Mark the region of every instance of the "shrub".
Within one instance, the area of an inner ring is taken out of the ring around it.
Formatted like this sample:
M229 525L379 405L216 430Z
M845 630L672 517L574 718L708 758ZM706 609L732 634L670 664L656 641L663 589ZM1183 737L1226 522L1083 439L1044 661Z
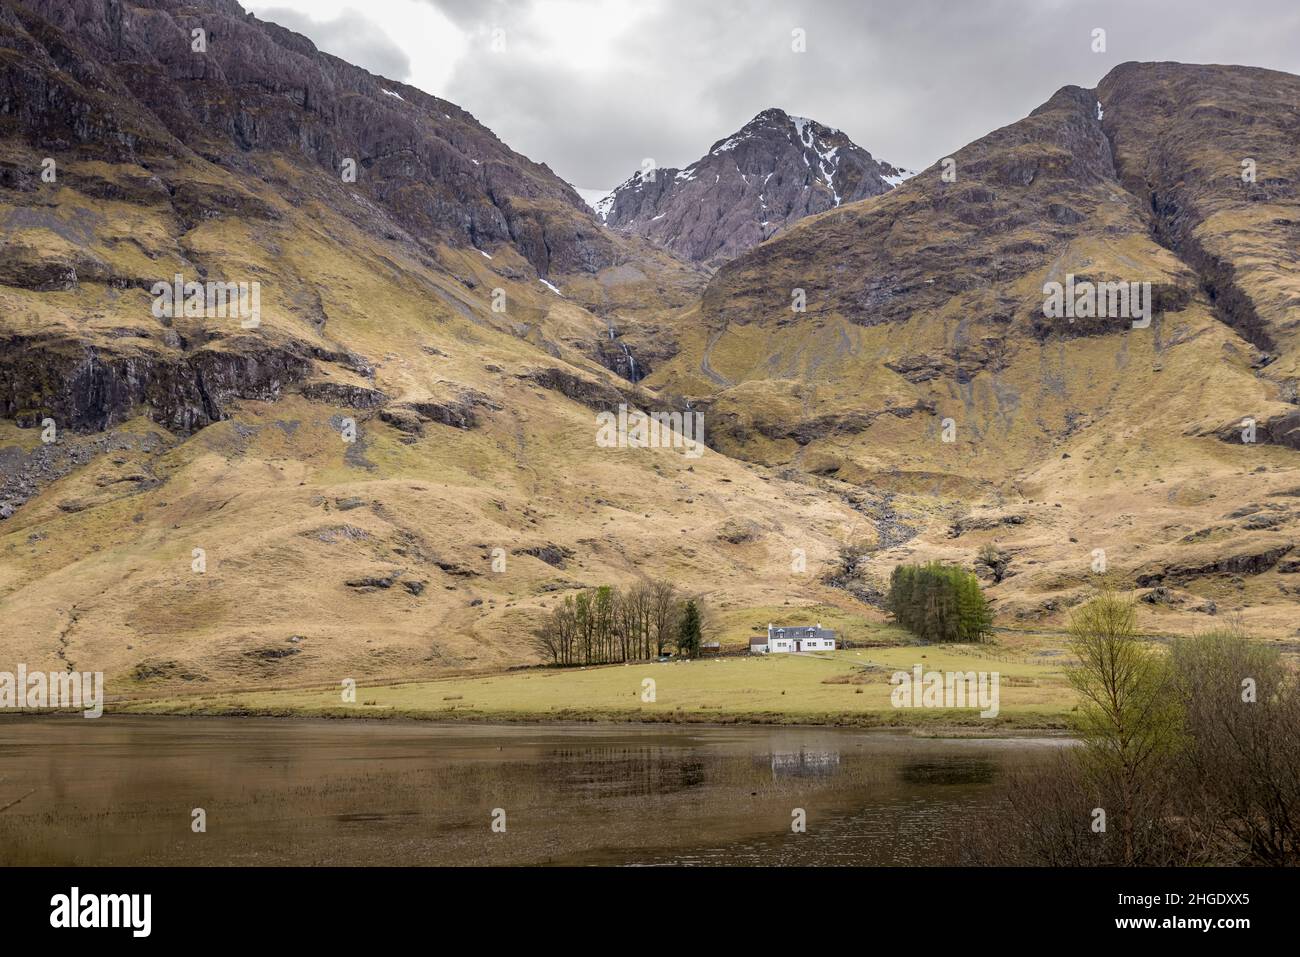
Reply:
M1002 785L996 806L975 815L960 862L1003 865L1294 866L1300 863L1300 748L1296 748L1296 730L1300 725L1300 678L1275 649L1252 640L1234 626L1173 641L1168 652L1137 638L1131 599L1106 589L1071 616L1071 645L1080 662L1069 670L1072 683L1081 695L1079 732L1082 745L1064 751L1048 766L1015 774Z

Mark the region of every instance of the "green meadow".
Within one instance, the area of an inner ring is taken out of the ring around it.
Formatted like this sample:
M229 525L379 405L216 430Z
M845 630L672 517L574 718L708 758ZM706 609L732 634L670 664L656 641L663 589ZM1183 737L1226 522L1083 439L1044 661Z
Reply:
M500 674L356 687L355 701L345 701L342 686L283 691L238 692L131 702L117 709L134 713L207 715L230 714L385 718L462 719L496 721L617 721L848 725L870 727L903 727L967 733L1067 729L1075 698L1064 676L1062 656L1010 652L1005 646L909 645L850 649L818 654L753 656L743 655L664 662L642 662L583 668L528 668ZM981 718L977 708L895 708L891 701L891 676L920 664L925 671L999 672L999 715Z

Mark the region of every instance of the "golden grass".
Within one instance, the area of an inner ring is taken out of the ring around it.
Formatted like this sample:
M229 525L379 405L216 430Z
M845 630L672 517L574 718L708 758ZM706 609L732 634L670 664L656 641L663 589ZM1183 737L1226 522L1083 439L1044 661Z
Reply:
M389 685L358 684L355 705L343 704L339 690L279 691L181 697L132 702L116 709L149 714L272 714L498 720L581 720L838 724L999 730L1066 727L1075 699L1063 676L1059 659L1013 660L994 647L912 646L853 649L824 654L747 656L564 669L544 668L494 675ZM982 719L975 709L895 709L891 703L891 674L920 664L925 671L997 671L1001 676L1000 716ZM654 701L642 700L652 686Z

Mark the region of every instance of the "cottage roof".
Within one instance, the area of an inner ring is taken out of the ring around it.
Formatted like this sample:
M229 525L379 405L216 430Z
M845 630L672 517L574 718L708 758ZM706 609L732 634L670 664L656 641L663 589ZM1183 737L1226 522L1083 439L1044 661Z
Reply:
M769 625L773 637L807 639L811 638L822 639L832 639L836 636L834 630L822 628L818 625L811 626L803 625Z

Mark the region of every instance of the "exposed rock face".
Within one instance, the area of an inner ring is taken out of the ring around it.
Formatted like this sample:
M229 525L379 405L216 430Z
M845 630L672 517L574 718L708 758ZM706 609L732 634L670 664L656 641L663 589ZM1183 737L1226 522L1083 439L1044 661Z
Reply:
M479 426L478 409L499 411L501 406L482 393L468 389L463 389L444 399L414 400L386 407L380 411L380 418L399 430L415 434L423 434L423 424L434 423L461 429L470 429Z
M163 351L128 349L107 354L75 341L36 340L13 337L0 341L0 417L13 418L20 426L33 427L47 416L72 431L103 431L125 420L139 407L148 406L154 420L176 432L191 432L225 417L228 404L238 398L268 400L278 398L286 387L304 379L314 366L309 356L261 342L233 343L224 348L203 348L181 356Z
M26 451L16 446L0 447L0 520L8 519L28 500L53 483L93 461L97 456L139 450L152 455L163 451L167 444L155 433L131 434L110 434L71 439L65 435L61 440ZM155 487L161 483L150 473L128 473L117 477L105 479L100 485L118 485L137 491Z
M1202 561L1191 560L1158 567L1138 574L1134 580L1139 587L1148 587L1169 582L1180 583L1204 576L1232 574L1256 575L1275 567L1281 559L1293 550L1294 542L1286 541L1278 543L1268 543L1237 553Z
M317 50L307 38L245 13L234 0L151 0L139 3L98 0L29 0L0 8L0 46L12 52L0 77L0 116L21 129L33 145L50 150L77 149L108 161L147 163L152 155L191 152L229 169L248 169L256 152L280 152L338 175L348 159L356 163L358 188L420 236L485 247L512 243L540 274L595 271L616 261L618 248L599 227L578 195L546 167L514 152L463 109L413 88L386 80ZM192 30L205 30L206 51L192 50ZM31 281L58 282L59 276L34 276Z
M757 244L803 217L886 192L905 178L906 172L873 158L869 152L852 142L843 132L774 108L760 113L738 132L714 144L709 153L684 169L666 168L636 173L600 203L598 210L609 227L642 235L697 263L722 262Z
M110 429L141 409L174 432L190 433L228 415L236 399L273 400L290 390L317 401L373 410L400 398L375 386L372 358L353 354L326 322L346 306L321 298L329 282L293 263L295 209L325 209L386 246L383 264L397 278L417 264L440 278L449 271L485 305L497 282L536 283L536 277L583 275L591 298L627 296L600 271L618 268L648 244L603 230L580 197L546 167L514 152L461 108L319 52L307 39L246 13L232 0L8 0L0 5L0 166L11 237L0 252L0 415L30 426L48 415L73 432ZM151 317L148 293L159 280L230 280L229 269L264 286L277 316L252 335L204 316ZM471 427L475 409L493 407L477 400L389 417ZM659 287L663 271L680 271L688 288L702 271L656 249L657 263L635 273L641 285ZM480 283L451 261L472 245L498 264L492 282ZM138 217L152 224L127 240L107 224ZM439 297L473 321L466 304L426 285L421 295ZM42 181L42 156L57 161L57 181ZM646 374L621 348L628 379ZM85 314L112 316L119 328L85 322ZM515 336L545 316L543 312L510 327ZM512 293L512 309L526 315L528 302Z
M853 206L787 231L779 238L723 266L705 293L705 316L743 323L758 313L790 315L790 286L806 290L806 317L839 313L858 325L896 324L987 290L971 322L989 330L983 352L996 352L1009 324L1018 312L1031 327L1041 317L1041 295L1029 300L1009 288L1015 278L1043 268L1076 237L1098 227L1099 207L1117 200L1129 214L1112 228L1117 242L1125 232L1146 236L1145 210L1135 197L1113 196L1116 177L1110 146L1091 91L1067 86L1024 120L992 133L954 153L956 178L946 182L937 165L875 203ZM920 373L929 360L912 356L902 362L905 373ZM1088 324L1058 322L1052 334L1076 334ZM1188 271L1183 282L1191 288L1195 281Z
M552 543L547 543L540 545L532 545L515 549L512 554L531 556L559 569L564 569L567 561L573 558L574 554L572 550Z
M1256 423L1253 440L1258 443L1283 446L1300 451L1300 411L1291 411ZM1237 444L1242 443L1243 423L1234 422L1224 426L1213 433L1223 441Z
M652 359L634 351L631 345L620 338L601 338L596 345L598 359L602 365L631 382L635 383L646 377L653 369Z

